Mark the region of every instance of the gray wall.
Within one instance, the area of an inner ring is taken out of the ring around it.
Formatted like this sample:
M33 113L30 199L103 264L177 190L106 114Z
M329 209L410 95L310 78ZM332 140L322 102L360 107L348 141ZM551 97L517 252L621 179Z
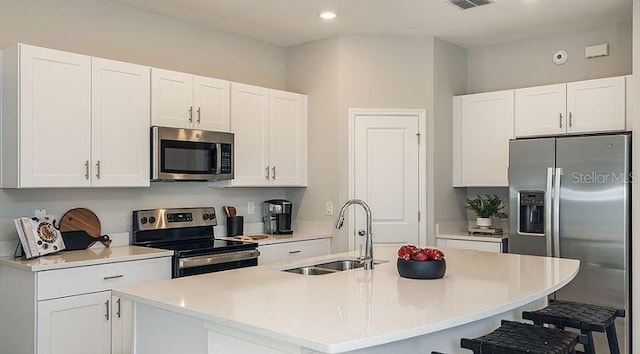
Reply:
M452 138L453 132L452 115L452 96L466 93L466 84L467 74L466 65L467 50L436 38L434 42L434 128L436 133L433 138L433 156L434 166L429 168L429 172L433 172L434 194L433 200L434 221L430 227L435 228L435 223L448 222L458 222L466 218L464 203L466 193L465 189L453 188L453 147Z
M19 42L168 69L181 71L262 86L282 89L286 89L286 53L284 48L247 38L190 24L181 20L141 10L112 1L98 0L0 0L0 49Z
M597 78L630 74L632 57L631 53L632 29L631 21L616 25L612 25L525 40L469 49L468 54L468 78L467 85L468 93L474 93L566 82ZM590 59L584 59L584 47L602 43L609 43L610 56ZM566 50L570 56L564 65L556 65L552 60L553 53L560 49Z
M19 42L192 73L280 89L286 89L286 53L284 48L227 33L192 25L182 21L103 0L0 0L0 48ZM211 189L204 183L154 183L151 188L14 190L0 189L0 253L4 253L14 245L16 234L12 218L31 215L36 208L45 208L59 217L66 211L75 207L87 207L95 211L101 220L103 233L125 232L131 229L131 210L145 208L214 205L222 216L220 205L238 205L240 215L246 215L247 201L256 202L256 214L246 218L247 222L260 222L260 204L263 200L285 197L286 189ZM220 217L219 223L223 225L225 217Z

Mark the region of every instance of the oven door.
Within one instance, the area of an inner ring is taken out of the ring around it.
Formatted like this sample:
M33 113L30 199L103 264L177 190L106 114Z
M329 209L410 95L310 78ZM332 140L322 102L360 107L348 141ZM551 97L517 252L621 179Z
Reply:
M257 266L260 253L256 248L249 250L245 250L198 256L179 258L174 258L173 275L174 278L187 276L221 271L252 266Z

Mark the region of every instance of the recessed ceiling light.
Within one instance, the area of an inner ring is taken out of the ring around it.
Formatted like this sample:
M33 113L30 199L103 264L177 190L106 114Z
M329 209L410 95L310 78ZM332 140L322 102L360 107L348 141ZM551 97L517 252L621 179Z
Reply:
M337 14L335 12L327 11L323 11L325 12L321 12L319 15L322 19L329 20L336 18Z

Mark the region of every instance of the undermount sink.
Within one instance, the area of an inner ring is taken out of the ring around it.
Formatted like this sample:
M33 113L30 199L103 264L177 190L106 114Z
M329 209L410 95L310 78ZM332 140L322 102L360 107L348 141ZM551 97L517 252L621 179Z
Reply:
M306 275L320 275L333 273L347 270L356 269L364 267L364 263L357 259L341 259L343 260L326 261L322 261L322 263L313 264L300 267L285 269L282 271ZM379 260L374 260L374 264L379 264L384 263L387 261Z

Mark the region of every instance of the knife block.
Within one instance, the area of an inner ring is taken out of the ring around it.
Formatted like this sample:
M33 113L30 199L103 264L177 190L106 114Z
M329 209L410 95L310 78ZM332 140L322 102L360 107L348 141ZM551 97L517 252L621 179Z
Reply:
M228 217L226 227L227 225L227 237L230 237L243 234L243 216L236 216L232 217Z

